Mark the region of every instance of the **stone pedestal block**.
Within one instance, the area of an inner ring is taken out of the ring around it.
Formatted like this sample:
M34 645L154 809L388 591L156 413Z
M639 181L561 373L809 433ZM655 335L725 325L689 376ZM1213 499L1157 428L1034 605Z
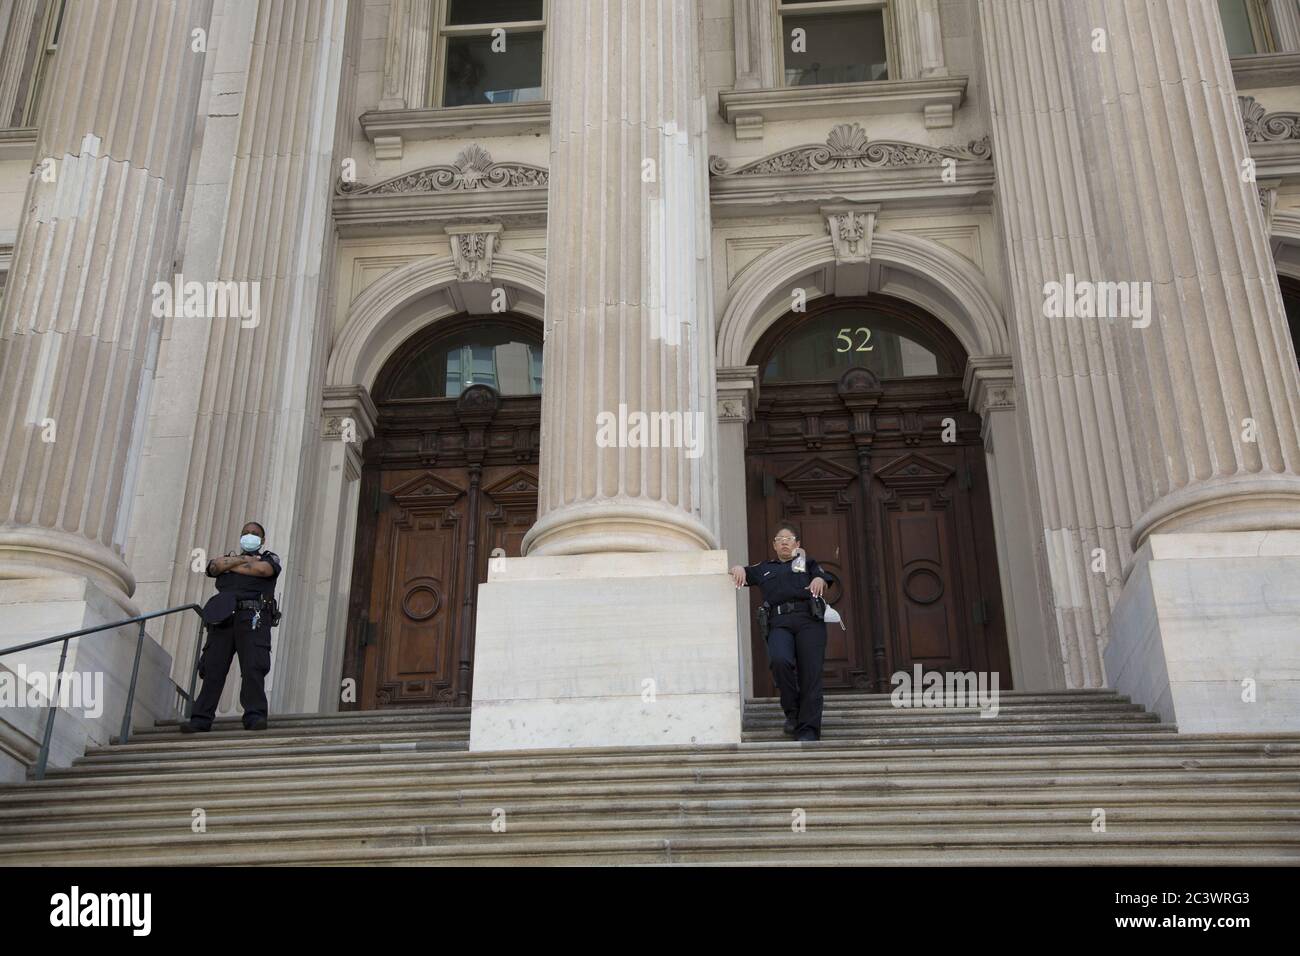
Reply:
M75 679L92 690L92 694L66 698L68 703L56 720L49 766L66 766L89 746L107 744L120 730L137 645L138 624L72 639L63 671L66 680ZM125 616L113 597L85 578L53 576L0 581L0 617L5 623L0 635L0 650L117 620ZM134 702L132 727L139 727L175 717L176 696L170 678L172 657L146 632ZM22 701L9 700L8 686L0 697L0 740L8 739L9 758L29 763L34 760L44 731L46 696L33 708L24 693ZM45 688L58 669L62 644L58 643L0 657L0 665L11 673L0 676L8 684L16 674ZM196 627L197 618L190 613L186 625Z
M1278 531L1164 535L1151 535L1138 554L1116 609L1104 658L1109 685L1187 732L1264 732L1300 730L1300 531Z
M739 743L741 731L741 667L737 639L735 590L728 576L725 551L662 553L628 553L495 559L487 582L479 588L470 750L474 751L579 747Z

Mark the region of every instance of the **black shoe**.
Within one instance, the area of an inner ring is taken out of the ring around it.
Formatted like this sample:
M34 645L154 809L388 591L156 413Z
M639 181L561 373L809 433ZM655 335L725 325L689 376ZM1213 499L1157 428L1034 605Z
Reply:
M268 723L265 718L259 718L244 726L246 730L255 731L262 731L267 729Z
M196 724L192 721L188 721L179 725L179 731L183 734L188 734L210 732L210 727Z
M801 742L815 742L819 740L819 735L814 731L809 729L801 732L797 735L797 740Z
M794 736L796 730L797 720L793 717L787 717L783 726L783 734L790 736Z

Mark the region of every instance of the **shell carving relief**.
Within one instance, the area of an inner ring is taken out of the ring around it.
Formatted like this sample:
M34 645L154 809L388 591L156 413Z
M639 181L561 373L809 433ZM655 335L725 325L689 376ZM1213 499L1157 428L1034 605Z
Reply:
M549 180L548 169L531 164L494 161L489 152L475 143L463 149L451 165L433 165L400 175L373 185L339 180L335 191L343 195L369 195L462 192L466 191L500 189L547 188Z

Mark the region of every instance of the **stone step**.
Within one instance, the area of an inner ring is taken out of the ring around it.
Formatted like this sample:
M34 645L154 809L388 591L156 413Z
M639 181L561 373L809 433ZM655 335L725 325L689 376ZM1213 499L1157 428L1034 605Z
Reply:
M997 793L1008 788L1053 788L1077 792L1108 790L1134 784L1134 774L1125 767L1100 770L986 771L914 773L902 769L888 774L828 771L814 776L805 768L738 768L732 771L689 771L685 773L613 771L594 779L587 771L446 774L421 768L394 767L377 776L366 768L309 776L274 770L240 775L234 806L284 805L283 801L305 805L314 797L336 802L373 800L376 793L404 793L411 798L508 801L544 795L549 799L566 800L578 808L587 799L661 796L706 797L823 792L886 794L930 794L980 790ZM162 808L232 806L222 795L231 784L210 777L180 782L174 777L156 781L146 776L129 785L118 779L63 789L31 787L23 794L6 793L0 801L0 822L76 813L153 812ZM1300 770L1238 769L1153 770L1141 773L1141 784L1148 789L1240 788L1286 796L1300 790Z
M892 739L928 736L940 742L950 737L1030 735L1099 735L1111 733L1134 734L1177 734L1176 727L1147 720L1126 719L1031 721L988 719L950 715L946 718L926 721L828 724L823 729L823 739ZM406 729L382 734L318 733L301 734L240 731L228 734L215 733L134 739L124 747L120 744L89 748L86 757L95 758L128 750L133 753L166 752L184 748L214 752L244 748L259 749L270 745L289 746L297 743L308 746L361 745L372 744L379 740L393 745L423 741L468 744L468 734L438 729ZM783 740L780 723L774 722L769 729L748 730L742 739Z
M1229 785L1184 787L1134 785L1130 780L1074 788L1049 780L1008 791L994 783L965 788L865 788L852 781L814 781L796 779L770 784L723 784L589 787L583 794L556 787L540 787L510 795L510 808L556 809L568 815L631 810L673 812L694 808L819 806L873 810L928 808L1082 806L1086 807L1215 805L1288 808L1300 805L1300 792L1292 785L1277 787ZM58 827L84 824L96 828L127 828L161 819L188 826L196 806L221 819L253 815L263 818L309 819L341 814L350 821L388 813L422 814L467 811L486 815L502 803L502 792L492 789L437 792L372 788L333 793L290 790L269 794L206 794L57 804L48 802L29 807L0 809L0 833L24 832L30 826Z
M419 823L362 823L239 828L222 821L208 820L208 831L194 834L188 821L161 832L121 832L64 839L46 837L6 841L5 863L35 862L69 853L87 863L112 862L115 854L141 852L186 854L199 847L206 852L241 854L278 845L352 848L445 845L482 842L495 839L490 812L470 821L427 817ZM876 833L893 840L901 830L914 830L917 842L960 843L967 834L990 833L1005 838L1012 832L1016 842L1037 843L1036 833L1075 830L1092 831L1092 811L1083 808L999 813L975 810L871 814L804 809L804 826L858 833ZM507 833L515 841L606 838L627 835L673 839L699 832L730 836L792 829L793 811L789 808L767 813L739 812L696 815L624 815L605 819L506 812ZM1195 841L1201 834L1232 834L1258 844L1300 844L1300 808L1281 810L1260 809L1198 814L1187 810L1162 814L1124 808L1106 814L1106 835L1158 837L1158 842Z
M882 749L850 747L819 753L819 765L855 766L866 772L907 758L912 769L942 768L957 772L972 769L1095 767L1122 765L1136 769L1241 766L1300 767L1300 744L1269 749L1206 747L1194 751L1181 747L1086 750L1079 748L976 748ZM284 748L203 754L187 751L142 755L107 755L49 774L48 781L93 780L143 774L162 776L184 773L222 776L272 767L280 770L353 768L366 767L382 772L396 765L422 765L450 769L465 765L441 759L448 752L429 747L422 750L380 751L375 745L336 748ZM579 764L594 773L610 769L698 766L709 767L771 763L771 751L734 751L701 753L615 754L577 758L570 756L494 758L479 757L474 764L481 769L557 769Z
M967 811L1008 813L1092 810L1100 800L1107 809L1145 810L1165 814L1300 813L1300 793L1263 792L1226 788L1193 791L1165 788L1119 788L1089 792L1034 787L1011 794L990 790L934 793L896 792L870 794L850 789L839 792L810 787L773 796L757 793L700 798L678 796L592 798L583 803L582 815L596 817L647 814L665 816L722 813L788 811L792 806L866 814ZM499 802L491 798L446 794L437 799L417 795L394 794L380 800L318 800L280 806L226 799L220 806L203 806L222 827L285 827L320 823L431 822L444 819L484 819ZM76 814L49 814L37 820L13 814L0 820L0 836L20 838L36 833L102 833L108 821L114 831L143 830L174 831L177 826L190 827L192 807L186 804L142 810L136 803L103 804L104 812L88 819ZM573 820L574 812L563 794L552 800L543 794L510 802L509 811L535 817L555 816Z
M445 750L434 741L422 747L419 740L381 749L379 741L331 745L274 744L263 742L263 750L253 743L237 748L204 748L198 742L180 741L171 750L137 751L135 746L107 748L92 759L82 758L71 768L51 768L46 784L71 779L93 767L121 767L129 769L144 762L178 760L235 761L262 754L302 756L344 754L399 755L412 752L440 752L449 760L473 761L484 766L525 763L540 765L555 761L606 762L623 759L633 763L708 760L712 755L777 753L801 759L835 759L843 753L889 756L931 755L950 752L967 756L979 754L1132 753L1252 753L1279 755L1295 752L1300 743L1300 735L1197 735L1156 733L1148 734L1041 735L954 739L950 737L875 739L797 743L785 738L731 745L664 746L629 749L605 748L479 752ZM30 784L0 785L0 792L24 788Z
M540 831L535 835L491 832L486 823L460 836L431 833L428 828L390 828L385 836L342 836L330 846L306 834L269 841L264 833L249 841L226 843L214 834L188 834L162 845L134 848L128 838L110 850L90 850L77 846L2 859L0 863L59 865L95 863L133 866L196 865L439 863L541 864L552 863L679 863L765 860L782 856L820 862L898 864L899 854L955 862L954 851L1008 863L1022 863L1054 850L1064 860L1066 851L1107 852L1103 862L1118 862L1114 850L1123 849L1132 862L1199 859L1206 865L1300 863L1300 828L1266 824L1184 826L1132 823L1097 834L1087 822L1070 825L951 826L913 825L880 828L859 825L823 826L812 832L792 832L789 819L773 819L770 825L750 825L739 831L698 832L679 826L644 835L585 832L562 835Z

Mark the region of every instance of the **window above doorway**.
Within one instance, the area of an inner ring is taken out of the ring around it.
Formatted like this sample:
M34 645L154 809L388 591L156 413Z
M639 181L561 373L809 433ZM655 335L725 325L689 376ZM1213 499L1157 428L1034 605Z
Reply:
M509 135L545 132L549 127L550 105L547 99L546 0L390 0L382 86L378 108L363 113L359 119L362 130L374 146L376 159L401 159L407 141L490 135Z
M889 310L860 306L840 306L821 311L796 324L773 345L764 364L760 380L764 383L820 382L837 380L850 368L867 368L882 379L961 374L947 348L923 330L917 322Z
M542 342L513 323L488 323L457 324L444 334L431 336L397 357L392 366L381 378L379 397L381 401L423 399L455 398L472 385L486 385L507 396L540 395L542 385Z

